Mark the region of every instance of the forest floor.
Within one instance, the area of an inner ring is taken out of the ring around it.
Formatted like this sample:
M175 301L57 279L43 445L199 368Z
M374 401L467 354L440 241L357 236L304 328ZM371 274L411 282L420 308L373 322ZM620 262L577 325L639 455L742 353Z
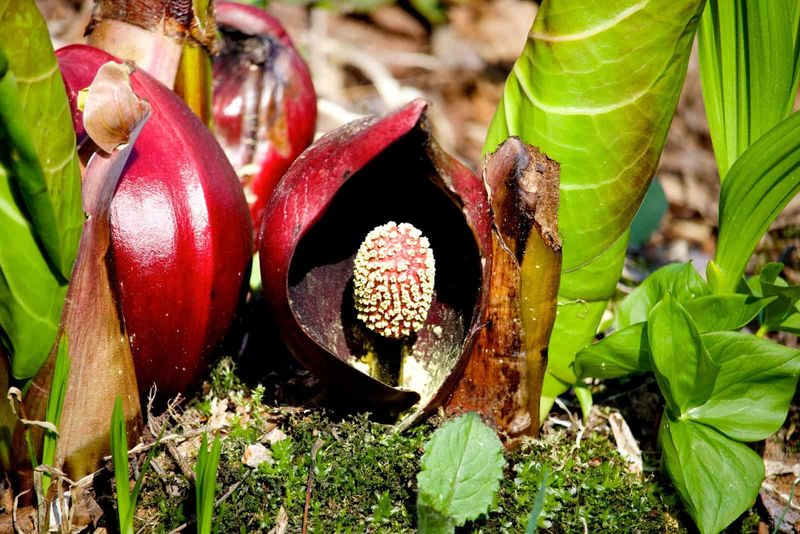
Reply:
M220 430L225 437L220 472L219 532L300 532L305 525L313 532L413 532L416 475L421 451L438 418L403 433L351 411L283 353L259 351L267 341L250 338L243 345L241 335L263 312L257 299L251 302L236 339L205 385L186 400L155 409L148 422L150 442L163 431L170 437L156 454L137 515L137 527L148 533L192 529L194 498L192 467L202 430ZM276 2L268 9L284 23L310 65L319 97L320 134L366 113L381 113L421 96L431 101L433 130L444 148L477 169L487 128L502 91L503 83L523 45L538 5L527 0L461 1L448 6L446 23L433 25L411 8L379 1L364 12L363 2L333 10ZM692 525L665 477L660 474L656 435L660 410L657 386L651 378L632 378L595 385L595 406L587 423L580 421L577 400L567 395L545 423L542 437L510 453L498 503L488 516L464 528L471 532L522 532L544 467L554 472L541 525L551 532L680 532ZM696 53L692 55L688 76L657 175L669 206L656 230L630 251L620 295L658 266L673 261L693 261L701 273L714 250L719 182L703 108ZM793 483L800 477L800 404L796 401L784 426L773 438L756 446L765 458L768 475L756 506L727 531L734 532L769 532L777 521L780 532L800 531L800 499L794 499ZM794 200L761 243L752 268L769 261L783 260L790 283L800 283L800 201ZM56 46L81 41L90 2L67 0L36 0L47 17ZM95 501L105 513L99 524L114 525L110 470L95 479ZM643 472L619 454L640 449ZM780 341L797 346L797 336L785 336Z

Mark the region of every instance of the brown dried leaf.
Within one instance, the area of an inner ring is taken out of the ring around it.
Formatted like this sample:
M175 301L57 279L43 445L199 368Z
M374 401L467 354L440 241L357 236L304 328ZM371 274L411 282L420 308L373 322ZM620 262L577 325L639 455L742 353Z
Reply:
M100 68L88 90L83 115L86 132L99 148L105 152L110 153L120 145L127 143L135 126L149 111L149 105L134 93L130 83L130 76L133 71L132 65L108 62Z

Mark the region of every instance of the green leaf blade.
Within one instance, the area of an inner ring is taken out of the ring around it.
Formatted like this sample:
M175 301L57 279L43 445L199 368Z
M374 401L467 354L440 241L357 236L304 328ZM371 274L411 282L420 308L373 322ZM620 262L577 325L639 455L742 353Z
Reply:
M18 96L16 107L0 105L0 122L11 127L17 148L24 148L29 171L17 176L25 203L47 256L64 280L69 278L75 258L84 217L81 204L80 173L71 114L65 89L44 20L32 3L0 0L0 26L4 27L0 39L0 47L7 57L10 71L14 74Z
M672 419L665 411L659 431L659 439L663 452L662 461L688 511L702 534L716 534L730 524L755 502L764 474L764 463L760 456L744 444L731 440L707 426L693 422Z
M494 432L482 422L473 411L447 423L435 432L426 446L421 462L422 468L417 477L419 491L418 502L418 513L422 513L427 508L446 518L450 518L455 525L460 526L486 512L495 500L505 463L502 452L502 444Z
M576 380L571 368L577 351L590 342L621 273L631 220L637 211L657 165L685 75L691 45L704 0L598 2L590 0L552 0L541 4L527 43L505 85L503 96L491 123L483 151L489 154L511 134L540 149L561 164L559 228L563 243L563 262L558 315L554 326L544 391L549 398L566 390Z
M83 221L80 186L80 174L69 106L46 26L34 3L0 0L0 54L3 58L0 70L0 344L12 359L11 372L17 379L26 379L35 374L48 355L55 339L68 278L74 262Z
M711 395L720 366L712 360L691 317L681 305L668 292L663 300L652 309L647 325L647 333L650 345L652 366L661 390L666 400L670 412L677 417L706 402Z
M651 371L649 342L647 336L647 323L636 323L613 333L600 341L585 348L578 353L576 357L575 368L576 374L580 379L589 377L605 379L616 378L639 372Z
M697 298L710 295L711 291L706 283L690 263L673 263L660 268L647 277L642 283L621 302L614 319L614 327L619 330L633 324L647 321L650 311L667 293L671 293L676 300L684 306L689 302Z
M720 229L714 263L709 264L709 279L715 292L721 294L734 292L756 245L774 220L788 203L800 190L800 112L796 112L769 131L745 151L731 168L721 188L719 210L719 223ZM711 269L719 271L712 276Z
M800 375L800 351L754 336L735 332L716 332L702 335L703 342L713 359L721 366L708 401L688 412L688 418L715 428L732 439L743 441L755 441L765 439L780 428L784 421Z

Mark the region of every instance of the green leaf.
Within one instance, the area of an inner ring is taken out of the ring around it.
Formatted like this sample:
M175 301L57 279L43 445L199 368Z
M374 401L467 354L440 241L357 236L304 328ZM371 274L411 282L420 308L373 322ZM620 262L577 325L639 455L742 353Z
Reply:
M647 323L643 322L628 326L609 335L600 341L585 348L577 354L575 364L576 375L580 378L592 377L606 379L616 378L639 372L651 371L649 342L647 336Z
M549 477L550 473L549 468L545 467L541 474L541 478L530 514L528 520L525 534L535 534L538 530L538 525L539 519L544 511L544 507L548 488L550 481Z
M46 410L46 421L51 423L58 428L60 424L62 410L66 394L70 365L66 332L59 341L53 375ZM57 435L47 429L44 434L42 453L42 465L54 466L57 439ZM51 475L46 472L42 474L42 493L46 496L51 482Z
M195 468L196 482L197 530L199 534L210 534L212 527L212 519L215 499L217 471L221 452L221 441L219 435L216 436L210 451L208 450L207 437L204 432Z
M133 510L135 503L132 501L129 482L128 448L125 421L121 397L117 396L112 414L110 430L110 442L116 487L117 507L119 526L120 534L133 534Z
M622 269L630 225L655 171L678 100L694 36L704 0L668 0L600 2L592 0L552 0L541 4L526 45L508 79L484 145L484 154L494 151L508 136L517 136L527 143L536 146L561 165L561 182L558 224L563 243L563 261L558 313L551 338L545 390L557 395L576 380L571 368L576 352L592 341L605 306L613 294Z
M671 293L667 293L662 301L655 306L650 313L647 325L647 334L650 346L652 366L661 391L667 402L668 410L677 417L707 401L711 395L720 366L713 361L704 346L699 333L691 317Z
M55 338L68 279L74 261L83 220L80 193L80 175L69 107L45 23L32 2L0 1L0 82L0 344L11 358L11 373L19 379L29 378L37 371L49 353Z
M475 412L471 412L446 423L434 433L426 445L421 461L421 470L417 477L418 487L418 510L419 524L442 524L441 518L446 518L457 526L462 526L466 521L475 519L482 514L486 513L496 498L505 463L502 445L494 431L483 423ZM426 517L433 511L440 517Z
M524 49L506 83L502 99L493 118L484 147L484 153L492 152L512 134L537 147L561 164L559 229L563 242L563 262L558 314L552 335L545 389L556 394L575 380L571 365L577 351L592 340L608 299L613 295L623 264L629 226L653 177L686 73L689 54L704 0L668 0L599 2L594 0L552 0L542 3Z
M706 283L690 263L673 263L660 268L647 277L641 284L622 301L617 310L614 320L614 327L619 330L633 324L646 321L651 310L669 292L683 305L694 299L705 296L711 293Z
M747 334L731 332L708 333L702 336L703 343L713 359L720 367L710 398L704 404L688 411L687 417L715 428L733 439L741 441L755 441L764 439L780 428L786 417L789 405L795 391L800 371L800 352L762 338Z
M730 167L747 148L790 113L797 89L798 60L798 3L794 0L708 0L698 34L700 67L703 94L715 154L721 179L725 178Z
M791 286L779 275L783 268L783 263L768 263L762 270L759 276L750 278L747 282L745 290L758 297L773 297L773 301L768 304L761 313L759 319L762 326L767 331L784 331L792 333L800 333L800 286Z
M735 292L753 250L770 225L788 203L800 190L800 112L796 112L768 132L752 145L735 161L722 185L719 206L719 234L715 259L709 265L707 273L709 282L715 293L722 294Z
M81 202L81 179L71 113L64 85L45 23L34 3L8 0L0 0L0 48L7 57L9 69L15 81L17 100L0 102L0 124L12 141L10 154L14 170L18 161L23 164L24 172L14 174L27 210L45 252L57 272L65 279L69 279L76 254L84 217Z
M692 317L700 333L720 331L738 330L749 323L766 307L775 300L776 297L758 298L748 295L736 294L732 295L710 295L697 298L683 303L686 310Z
M684 504L702 534L716 534L730 524L754 503L764 476L764 463L759 455L742 443L731 440L713 429L698 423L673 419L666 411L663 415L658 438L663 451L662 462Z

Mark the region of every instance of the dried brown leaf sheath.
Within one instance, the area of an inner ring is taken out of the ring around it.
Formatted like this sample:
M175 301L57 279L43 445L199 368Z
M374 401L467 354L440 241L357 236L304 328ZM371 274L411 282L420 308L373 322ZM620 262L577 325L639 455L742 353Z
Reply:
M461 378L446 406L449 413L473 410L480 412L508 438L537 433L540 425L538 418L542 383L547 361L547 345L554 320L561 264L561 244L557 232L557 218L559 183L559 165L537 150L512 137L485 159L483 175L490 198L493 219L492 260L488 283L488 303L481 318L482 328L477 334Z

